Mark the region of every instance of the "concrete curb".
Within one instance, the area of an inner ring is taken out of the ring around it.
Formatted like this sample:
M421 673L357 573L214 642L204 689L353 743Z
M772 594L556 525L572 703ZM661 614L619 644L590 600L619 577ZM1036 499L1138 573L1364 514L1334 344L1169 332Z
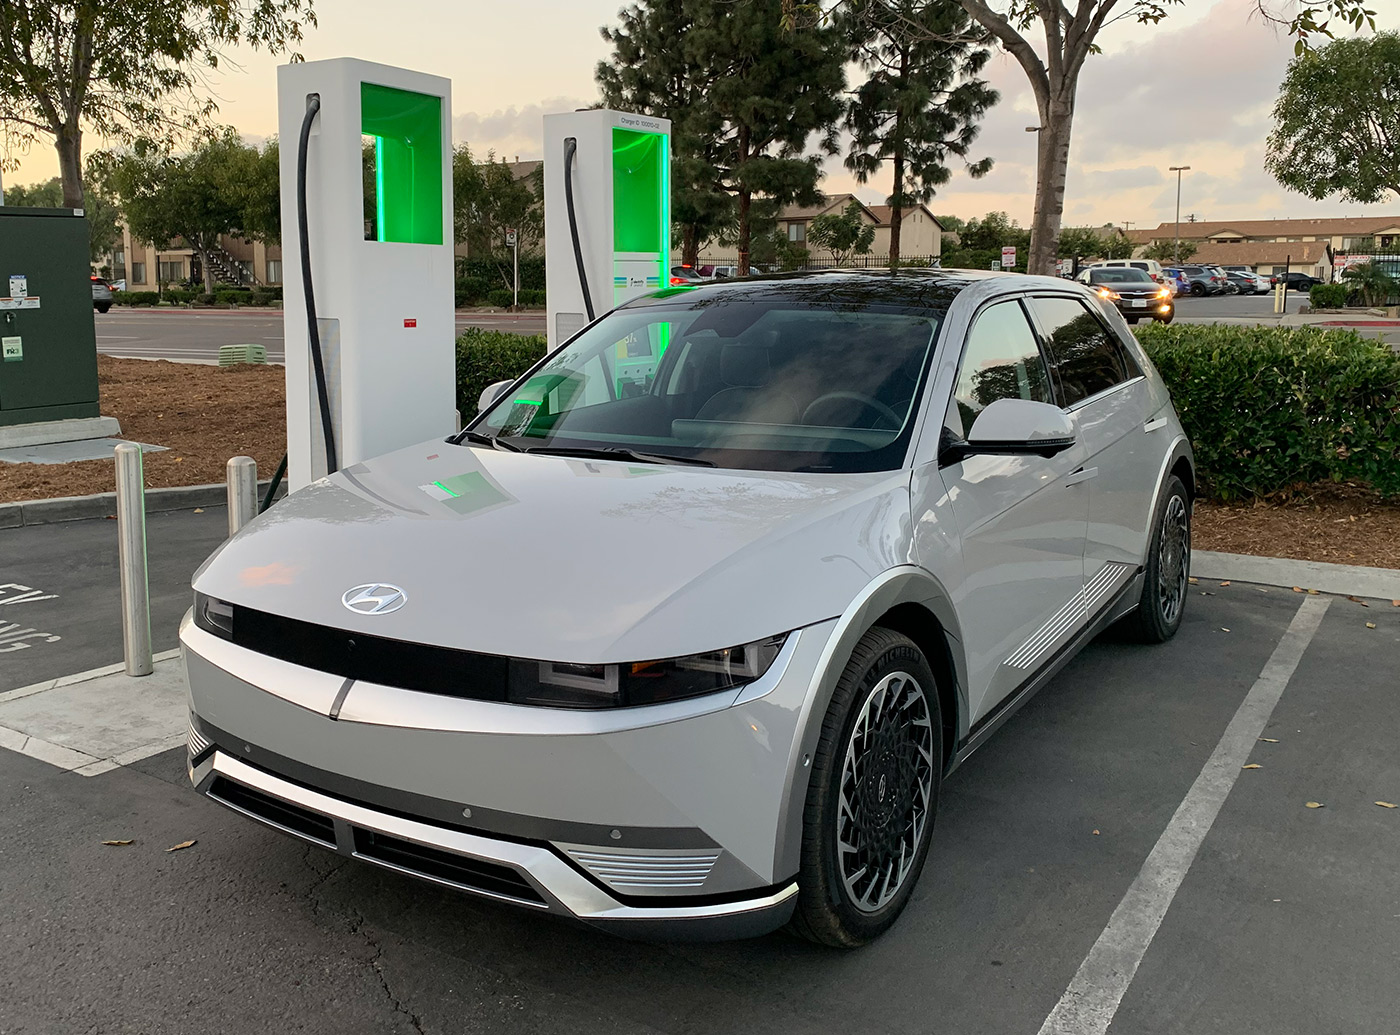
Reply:
M1199 578L1228 580L1291 588L1315 589L1324 593L1390 600L1400 599L1400 570L1205 551L1192 551L1191 574Z
M116 512L115 491L82 496L53 498L0 504L0 529L113 516ZM146 513L152 513L227 505L227 488L224 482L204 485L145 489ZM260 498L271 483L267 480L258 482ZM279 499L286 494L285 479L276 495Z

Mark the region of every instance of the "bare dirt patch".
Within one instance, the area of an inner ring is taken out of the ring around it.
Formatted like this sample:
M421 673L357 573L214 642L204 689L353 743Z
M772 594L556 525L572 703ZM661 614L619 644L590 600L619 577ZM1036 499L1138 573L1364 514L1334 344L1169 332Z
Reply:
M1369 490L1350 484L1321 484L1307 489L1286 500L1233 505L1201 502L1195 507L1192 534L1195 549L1400 569L1400 502L1383 502Z
M124 438L167 447L167 451L147 453L143 461L147 487L180 486L224 482L226 460L240 454L256 459L260 478L270 478L286 450L284 371L281 366L247 365L225 368L206 365L98 356L101 413L118 418ZM5 502L106 492L114 489L114 460L105 459L53 465L0 463L0 502Z

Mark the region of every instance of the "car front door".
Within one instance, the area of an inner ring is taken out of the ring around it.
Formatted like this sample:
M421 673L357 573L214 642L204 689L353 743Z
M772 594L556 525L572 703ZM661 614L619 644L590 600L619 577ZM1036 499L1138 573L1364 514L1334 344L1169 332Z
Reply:
M973 725L984 719L1073 633L1080 610L1088 493L1079 476L1084 450L1079 444L1052 457L975 455L942 466L936 458L916 469L912 483L916 554L919 562L942 576L959 615L965 656L969 719ZM942 417L944 435L964 439L977 415L995 400L1008 397L1054 402L1048 369L1022 301L1011 299L991 302L975 315L962 346L950 399ZM960 579L945 570L950 550L961 559ZM959 530L956 540L947 533L949 523Z
M1029 305L1038 325L1053 372L1058 403L1069 412L1084 451L1082 476L1088 489L1089 505L1084 558L1085 600L1089 616L1104 606L1116 591L1126 585L1142 562L1166 447L1167 421L1153 409L1170 404L1157 396L1132 353L1118 336L1116 316L1076 297L1033 297Z

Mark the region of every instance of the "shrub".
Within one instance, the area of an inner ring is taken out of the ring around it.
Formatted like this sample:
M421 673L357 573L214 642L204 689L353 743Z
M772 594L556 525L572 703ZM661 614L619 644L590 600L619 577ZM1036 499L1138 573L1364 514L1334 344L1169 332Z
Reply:
M455 283L455 305L460 306L475 305L480 304L492 288L492 282L484 278L476 277L458 277Z
M488 259L456 258L456 277L478 279L486 282L488 289L500 287L509 282L512 275L512 264L509 254L499 261ZM545 290L545 265L543 256L522 255L519 260L520 284L521 290Z
M230 305L245 305L250 303L252 292L245 288L218 288L212 295L215 304L223 306Z
M519 294L519 301L521 306L534 306L541 307L546 304L546 294L544 290L530 289L522 289Z
M456 372L457 406L465 422L476 415L479 396L490 385L501 380L517 378L545 355L546 340L542 335L526 336L469 327L458 338L456 344Z
M161 299L159 293L154 291L138 291L134 292L113 292L114 303L121 305L133 305L146 306L157 305Z
M1400 496L1400 359L1388 346L1349 331L1294 328L1150 324L1135 331L1171 390L1174 404L1193 445L1202 492L1222 500L1262 496L1324 479L1365 481L1384 496Z
M196 292L188 289L174 288L166 288L163 294L163 300L173 305L181 305L188 304L194 300L196 296Z
M1309 301L1312 309L1334 309L1346 306L1350 290L1345 284L1333 283L1313 285L1309 291Z
M490 291L487 295L487 304L497 307L510 307L513 303L513 292L505 289L497 289Z

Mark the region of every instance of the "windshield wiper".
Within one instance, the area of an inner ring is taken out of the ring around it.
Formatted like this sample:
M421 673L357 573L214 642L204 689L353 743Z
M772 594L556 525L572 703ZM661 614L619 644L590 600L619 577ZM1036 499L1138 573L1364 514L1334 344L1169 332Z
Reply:
M464 430L448 440L456 444L461 444L465 441L490 446L497 449L514 452L522 452L522 448L509 443L498 437L471 430Z
M614 460L629 460L646 463L674 465L716 466L712 461L696 457L689 457L638 451L623 447L574 447L535 446L524 449L527 453L568 457Z

